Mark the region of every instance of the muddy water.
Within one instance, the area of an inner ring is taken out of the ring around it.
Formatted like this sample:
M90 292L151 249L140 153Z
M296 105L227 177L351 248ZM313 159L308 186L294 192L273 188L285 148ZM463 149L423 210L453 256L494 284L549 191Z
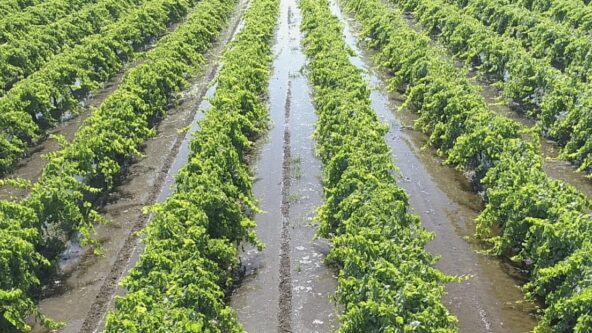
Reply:
M102 328L105 313L112 302L114 294L123 292L117 288L117 282L129 267L133 266L141 250L137 245L138 241L137 231L141 230L149 218L142 213L143 207L168 197L174 175L187 158L188 152L186 135L178 131L192 124L193 120L202 117L196 111L203 96L213 92L207 88L214 78L222 49L235 33L247 4L247 0L241 1L229 24L229 28L223 32L216 45L207 56L208 61L203 71L196 77L192 86L181 98L177 107L169 111L168 117L159 124L157 135L146 143L143 150L144 156L132 164L125 182L111 195L109 203L101 211L112 224L97 226L97 238L103 243L104 256L94 256L73 245L59 266L68 268L55 278L52 284L44 287L44 295L39 305L42 312L52 318L66 323L66 327L58 332L94 332ZM35 327L33 332L47 332L43 328ZM191 126L192 131L198 130L196 126ZM191 136L191 129L187 135Z
M291 187L288 199L289 203L292 269L292 327L294 332L329 332L337 330L338 322L335 307L328 299L335 292L336 286L335 275L324 264L324 259L330 248L328 243L321 239L313 241L317 225L313 219L320 204L323 200L323 187L321 181L321 164L315 155L314 144L312 137L317 119L311 100L311 92L302 69L306 60L301 48L302 35L299 29L301 22L300 12L296 5L290 7L291 18L290 53L288 57L291 68L291 96L290 107L292 111L288 123L291 134L291 157L288 164Z
M301 19L296 0L282 0L279 22L274 49L274 70L269 86L271 118L273 125L261 149L255 170L256 177L254 191L264 212L256 216L258 237L267 245L262 253L248 247L241 257L245 270L246 277L232 296L231 303L245 329L250 332L330 332L337 329L337 317L335 308L330 302L330 296L335 292L336 282L333 272L324 264L324 258L330 247L325 240L313 240L317 225L312 221L316 208L322 203L321 164L315 157L312 136L316 119L310 96L310 91L303 73L305 58L301 49L302 36L299 29Z
M370 58L357 46L357 38L354 33L355 24L342 14L338 6L333 2L332 9L345 25L344 35L348 44L358 54L352 58L352 62L366 72L366 77L373 89L371 95L372 104L379 117L390 127L386 138L400 171L399 185L408 193L413 211L419 215L424 226L435 235L435 239L428 244L427 250L441 257L436 266L447 274L468 277L464 282L447 285L444 301L449 310L458 318L461 332L526 332L531 330L535 324L534 319L520 302L523 296L519 286L521 282L513 277L520 275L510 267L499 261L477 253L480 249L478 244L471 238L474 231L474 221L480 210L479 199L472 191L462 174L442 165L440 159L427 150L419 150L425 142L425 136L412 130L413 119L405 110L394 113L390 110L399 109L402 103L402 96L387 95L384 83L379 74L372 70Z

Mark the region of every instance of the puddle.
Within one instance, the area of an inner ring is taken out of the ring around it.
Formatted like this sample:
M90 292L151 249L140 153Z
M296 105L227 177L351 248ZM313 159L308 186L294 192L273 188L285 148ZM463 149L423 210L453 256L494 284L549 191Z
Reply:
M108 203L100 212L113 223L106 225L99 225L96 229L98 238L103 245L104 255L99 257L90 254L73 246L71 256L61 265L70 269L55 277L52 284L44 287L44 296L39 304L40 310L50 318L67 323L66 327L58 332L63 333L96 332L104 327L104 317L113 300L114 295L125 292L116 285L120 278L137 260L142 250L136 232L142 229L149 218L141 212L144 206L163 200L170 195L174 177L179 169L187 161L189 153L188 144L192 133L199 129L193 119L200 119L202 115L197 108L207 108L208 102L202 102L202 98L213 94L215 87L208 87L215 76L222 50L238 29L246 1L240 1L239 10L235 11L229 25L220 36L219 41L207 55L208 62L188 90L182 96L179 106L169 111L169 116L159 124L157 136L147 141L143 149L144 157L132 164L126 180L112 194ZM46 329L36 326L32 333L47 333ZM185 134L177 131L189 125L191 129Z
M312 136L316 119L307 81L303 74L306 59L301 50L300 13L296 0L281 0L280 19L274 47L274 69L269 86L271 119L273 125L261 147L255 170L254 192L264 213L256 216L258 238L266 244L266 250L259 252L252 248L246 248L241 257L245 271L245 278L232 296L231 303L245 329L250 332L331 332L336 330L338 320L335 307L329 300L336 288L336 280L333 273L323 262L330 246L323 240L313 240L317 225L312 221L316 208L322 203L321 164L316 158Z
M447 285L444 302L448 308L459 320L460 332L526 332L531 330L536 323L527 306L521 305L523 295L520 289L520 280L516 279L520 274L501 261L476 253L481 249L472 236L474 232L474 220L480 212L480 198L476 196L462 174L448 167L442 165L442 161L429 150L420 150L426 139L423 135L411 129L415 117L407 112L401 111L394 113L390 110L399 110L403 102L402 97L393 94L389 96L380 74L373 71L369 55L361 50L357 45L357 38L353 31L354 23L342 13L336 3L332 1L332 11L345 25L344 35L347 43L357 55L352 57L352 62L366 72L366 78L373 89L371 95L372 105L379 117L391 127L385 138L392 151L396 163L400 169L400 179L399 184L409 196L410 205L415 213L419 215L424 226L435 235L435 239L428 244L427 250L441 258L435 266L446 274L471 277L465 281Z

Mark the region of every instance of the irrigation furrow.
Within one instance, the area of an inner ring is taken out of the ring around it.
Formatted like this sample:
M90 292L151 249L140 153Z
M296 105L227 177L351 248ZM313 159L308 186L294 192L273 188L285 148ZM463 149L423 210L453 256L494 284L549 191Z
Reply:
M317 226L312 220L316 209L322 202L322 192L320 163L314 153L312 135L316 118L309 93L310 89L302 71L306 61L301 46L302 36L299 30L301 16L295 0L282 0L281 10L274 48L273 74L269 84L271 120L273 124L256 157L254 192L264 213L255 215L257 236L266 246L265 251L259 252L248 246L241 256L246 276L231 297L231 303L245 329L249 332L331 332L337 327L337 316L335 306L330 303L330 296L335 292L335 277L324 261L328 248L326 241L314 239Z
M289 128L292 90L291 82L288 82L287 93L284 109L284 121L282 175L282 200L280 209L282 217L281 223L280 258L279 295L279 304L278 319L279 327L278 332L283 333L287 333L292 332L292 323L291 319L292 309L292 291L291 269L290 225L290 206L291 180L290 167L292 162L291 151L291 136Z
M290 66L290 106L291 114L289 124L291 148L288 173L291 180L291 190L288 196L290 224L292 287L292 312L291 319L293 332L334 332L339 325L338 310L331 300L336 290L336 271L327 266L325 259L330 250L330 244L323 238L316 239L318 226L315 214L323 200L322 165L315 151L314 132L318 119L312 101L312 91L305 71L306 59L302 47L303 35L300 29L302 21L302 13L294 0L288 10L288 22L290 26L290 55L281 61L280 66Z

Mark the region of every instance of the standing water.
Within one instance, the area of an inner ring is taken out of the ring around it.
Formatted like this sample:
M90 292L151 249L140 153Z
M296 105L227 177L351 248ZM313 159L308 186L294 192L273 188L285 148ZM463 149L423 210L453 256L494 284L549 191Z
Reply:
M310 91L303 73L305 58L301 49L302 36L299 29L301 19L296 0L282 0L279 23L274 48L274 68L269 87L271 119L273 126L256 162L254 192L264 213L256 216L258 238L267 246L263 252L248 247L241 257L245 269L246 277L232 296L231 303L245 329L250 332L334 332L337 326L336 310L330 299L336 288L336 280L333 273L323 262L329 247L323 240L313 240L316 228L312 220L316 209L322 202L321 165L315 156L312 136L316 119L310 96Z
M412 119L402 113L393 114L390 109L394 107L400 108L402 102L401 98L389 100L384 84L379 75L373 72L368 58L359 47L350 22L334 1L331 9L345 26L344 35L348 46L353 49L356 55L351 58L352 62L366 73L366 78L372 87L371 98L374 109L382 120L390 126L386 140L400 169L401 178L400 185L409 196L410 207L419 215L424 226L435 235L435 239L428 244L427 250L441 257L436 267L447 274L468 277L462 282L447 285L444 301L450 312L458 318L461 332L528 332L535 326L535 320L523 307L521 301L523 297L519 284L511 267L499 261L477 253L479 245L471 239L474 229L474 220L479 213L480 201L461 174L449 168L442 166L441 161L429 151L419 150L426 138L418 132L406 130L412 126Z

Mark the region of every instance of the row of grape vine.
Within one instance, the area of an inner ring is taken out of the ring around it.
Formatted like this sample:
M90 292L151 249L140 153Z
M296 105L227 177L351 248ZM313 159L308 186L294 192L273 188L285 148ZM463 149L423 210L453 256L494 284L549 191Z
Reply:
M4 44L0 45L0 96L4 95L16 82L25 78L46 64L52 57L77 44L83 39L102 30L108 30L111 24L130 12L132 8L136 7L143 3L143 0L128 0L124 1L102 0L94 4L88 6L73 14L49 24L33 28L27 33Z
M317 149L324 166L323 177L326 201L319 210L320 234L332 240L333 246L326 260L339 267L336 301L343 307L339 332L457 332L457 320L448 311L441 301L444 293L443 283L453 280L434 268L435 258L423 249L432 236L422 227L418 217L409 213L407 194L396 184L396 168L384 138L388 127L381 124L371 106L369 87L364 81L361 71L350 62L351 50L345 45L339 20L330 13L328 0L300 0L303 16L302 29L305 33L304 50L310 61L308 67L311 84L314 88L314 100L319 118L315 134Z
M12 39L14 35L19 35L27 33L32 28L39 25L48 24L88 5L98 0L47 0L36 5L27 7L20 11L19 10L12 12L7 15L0 18L0 43L4 43Z
M565 26L539 14L530 11L518 5L510 3L506 0L454 0L462 8L465 14L474 17L499 34L509 36L518 40L522 43L523 47L530 51L531 55L537 58L548 59L551 65L565 72L576 81L588 82L592 69L592 62L589 57L592 53L592 41L589 37L588 33Z
M101 203L101 198L114 187L117 176L121 177L132 158L142 154L137 150L143 142L155 134L154 126L166 113L176 94L186 87L190 76L200 70L205 61L204 55L212 46L219 32L224 26L234 6L235 1L203 0L192 11L185 22L171 34L161 40L155 48L146 54L144 63L129 71L120 87L103 102L79 130L72 143L63 142L63 149L49 156L49 160L38 182L32 185L31 195L20 203L0 201L0 273L0 329L15 327L23 331L27 329L26 319L31 313L41 317L34 304L33 291L39 284L38 274L48 269L50 262L64 247L75 231L81 233L83 246L93 242L92 235L93 225L103 220L93 208ZM189 7L188 2L182 1L176 6L171 4L171 10L181 16ZM0 184L26 185L14 180L1 180ZM164 17L170 15L162 10Z
M258 136L267 129L268 117L265 99L272 59L271 44L279 8L279 0L253 0L244 18L244 28L226 48L221 65L223 66L217 81L217 89L198 131L192 139L190 160L176 176L176 193L152 209L152 218L144 232L146 247L137 264L122 282L128 294L117 298L115 308L108 316L106 332L244 332L232 311L225 303L225 292L231 287L238 264L238 244L242 242L258 243L253 229L255 224L248 212L258 211L252 193L252 179L246 157Z
M581 171L592 172L592 142L589 135L592 129L592 114L588 111L592 104L592 92L585 79L565 75L551 66L547 60L535 58L525 50L518 41L506 35L500 36L478 20L462 11L458 6L442 0L429 1L417 0L393 0L394 3L401 5L408 10L413 10L427 32L438 34L442 42L456 55L473 65L488 79L495 81L500 88L505 99L528 111L529 116L539 119L542 132L563 146L561 156L575 163ZM582 63L589 62L583 59Z
M540 12L557 21L571 26L575 28L584 30L590 32L592 31L592 6L589 5L590 0L511 0L512 2L517 3L532 11Z
M404 89L406 93L405 107L420 114L416 126L429 135L429 143L447 158L446 162L474 175L473 181L484 190L485 208L477 220L478 236L492 243L491 253L507 256L528 271L530 279L524 288L528 298L541 300L545 306L536 332L584 332L592 329L592 309L589 305L592 298L591 260L592 218L588 213L591 206L589 200L568 185L550 178L545 174L537 136L514 122L488 110L485 102L467 78L465 71L460 70L448 59L446 51L433 46L429 37L415 31L408 26L400 12L383 4L378 0L341 0L363 25L363 34L377 51L379 63L393 74L390 84L393 89Z
M136 8L122 19L112 25L102 33L90 37L80 44L55 57L40 70L18 83L4 96L0 100L0 174L8 173L27 151L28 146L44 138L46 131L63 118L79 112L84 104L84 99L104 82L119 71L136 56L137 51L166 32L168 26L183 19L187 13L200 0L150 0L143 6Z
M0 3L0 17L4 17L8 15L23 11L24 10L29 7L40 4L45 0L7 0Z

